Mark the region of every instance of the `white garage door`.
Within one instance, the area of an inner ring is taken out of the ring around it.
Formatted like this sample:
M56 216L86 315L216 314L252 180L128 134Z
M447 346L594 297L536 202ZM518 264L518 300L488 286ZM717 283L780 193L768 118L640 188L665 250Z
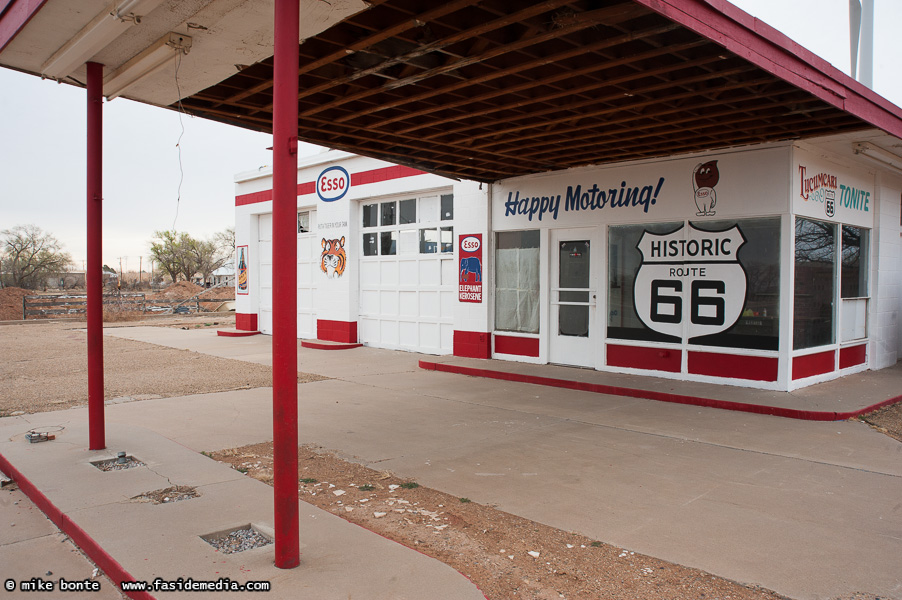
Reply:
M316 212L304 212L298 214L298 249L297 278L298 334L298 338L316 338L316 318L314 310L314 298L315 292L314 277L319 255L313 247L314 239L311 231ZM262 332L268 334L273 333L272 296L273 271L272 266L272 214L260 215L258 222L258 251L260 259L259 295L260 303L258 328Z
M457 276L453 253L452 196L448 194L441 197L437 196L367 203L363 207L363 249L359 262L360 301L358 334L361 343L384 348L401 349L431 354L450 354L453 346L453 316ZM440 205L446 218L439 218Z

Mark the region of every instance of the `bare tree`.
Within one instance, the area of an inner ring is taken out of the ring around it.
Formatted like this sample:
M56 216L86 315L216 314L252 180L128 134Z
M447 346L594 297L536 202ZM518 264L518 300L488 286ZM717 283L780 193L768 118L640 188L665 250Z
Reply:
M3 275L6 285L35 289L49 275L63 271L71 265L71 255L63 250L59 241L53 236L34 225L20 225L0 232L3 237L2 243Z
M186 233L178 234L174 229L165 231L156 231L150 246L150 255L170 277L173 283L177 282L179 275L183 274L186 270L190 270L190 266L186 264L189 260L188 251L190 244L190 236ZM194 271L184 278L189 280Z

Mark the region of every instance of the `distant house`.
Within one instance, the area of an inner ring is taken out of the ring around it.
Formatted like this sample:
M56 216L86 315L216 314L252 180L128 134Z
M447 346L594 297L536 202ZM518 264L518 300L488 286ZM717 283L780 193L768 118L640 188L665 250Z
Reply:
M192 282L198 285L209 287L211 287L224 284L234 279L234 264L227 264L214 271L211 276L210 279L205 282L202 274L196 273L192 278Z
M46 278L45 288L51 288L67 289L82 288L86 287L86 273L83 271L74 272L61 272L49 274Z

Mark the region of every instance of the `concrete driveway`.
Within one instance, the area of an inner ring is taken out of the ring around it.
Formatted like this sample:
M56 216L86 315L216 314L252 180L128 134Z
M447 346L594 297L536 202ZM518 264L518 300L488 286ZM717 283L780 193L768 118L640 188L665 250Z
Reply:
M902 600L902 444L858 422L808 422L418 370L419 355L366 348L342 351L299 350L299 369L335 378L300 386L300 443L318 444L372 467L417 479L420 483L541 522L746 583L757 584L797 599L828 599L863 594ZM138 423L200 452L271 439L271 392L267 388L119 404L107 407L109 429L116 423ZM270 338L217 338L213 331L186 331L150 327L107 330L112 335L265 364L269 361ZM66 412L50 414L60 421Z

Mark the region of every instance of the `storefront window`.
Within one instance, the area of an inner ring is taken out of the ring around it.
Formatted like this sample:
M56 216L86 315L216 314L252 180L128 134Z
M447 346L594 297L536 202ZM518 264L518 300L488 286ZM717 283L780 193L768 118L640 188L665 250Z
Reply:
M732 221L693 223L694 227L707 231L723 231L738 224L745 240L738 253L738 259L745 273L747 285L745 303L740 317L731 328L721 333L689 339L689 343L712 346L766 350L779 350L779 320L780 260L781 252L780 218L764 218Z
M298 227L297 234L305 233L309 233L310 229L310 215L309 211L298 212L298 219L297 221Z
M646 231L651 233L666 234L677 230L684 224L680 223L661 223L659 224L613 226L609 228L608 276L608 327L607 334L609 338L669 342L678 342L680 338L654 331L645 326L638 316L634 302L636 276L642 263L642 256L637 247L640 239Z
M867 276L868 266L868 230L843 224L842 229L842 255L841 298L859 298L868 296Z
M496 233L495 272L495 330L534 334L539 333L539 284L540 238L538 229L529 231L502 232Z
M684 342L697 345L777 351L779 343L780 218L735 220L617 226L609 228L608 305L608 338L677 343Z
M841 341L845 342L867 338L868 279L868 268L869 230L847 225L843 225L841 229L842 246L841 259L842 263L841 268Z
M836 254L836 224L796 217L795 228L795 267L793 345L794 350L810 348L834 343L835 258Z

